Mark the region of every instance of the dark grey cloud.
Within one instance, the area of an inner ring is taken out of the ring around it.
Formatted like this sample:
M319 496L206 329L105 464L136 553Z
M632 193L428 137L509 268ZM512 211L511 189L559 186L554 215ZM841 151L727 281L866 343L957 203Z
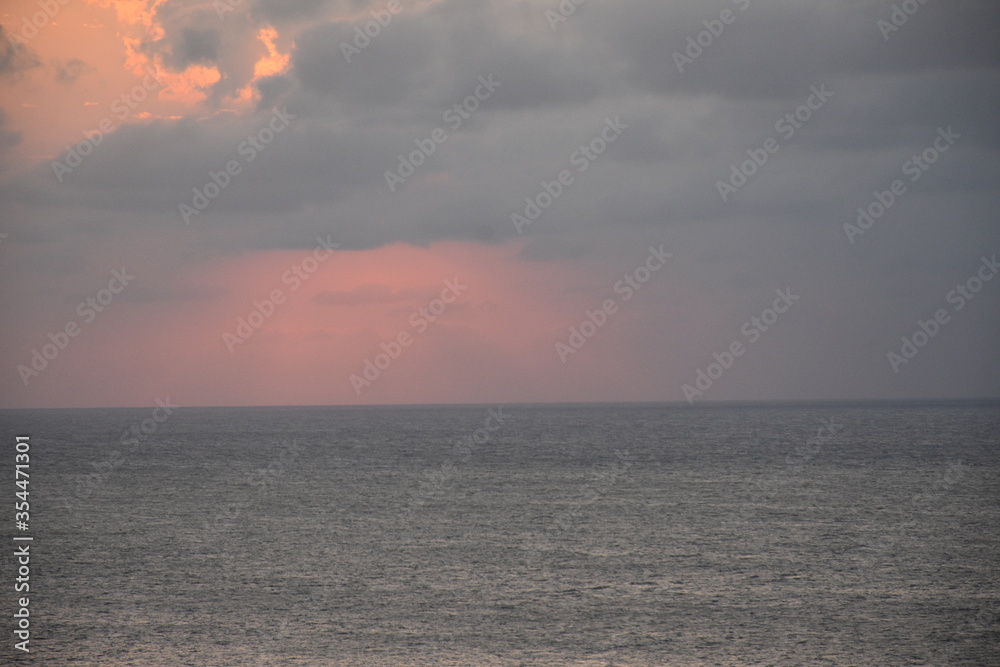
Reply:
M388 286L368 284L346 291L333 291L325 290L314 297L314 302L324 305L337 306L350 306L391 303L412 299L415 293L408 291L392 290Z
M220 45L221 41L218 31L211 29L183 28L171 45L171 63L177 70L183 70L193 64L215 64L219 56Z
M21 141L21 132L9 130L9 117L5 110L0 107L0 155L2 155L15 146Z
M8 29L0 24L0 76L17 76L26 70L39 66L41 63L36 53L25 44L18 44L12 39L12 35Z
M261 81L259 116L234 122L226 119L200 127L183 122L122 130L51 195L89 197L121 207L149 206L166 213L207 174L225 162L274 105L287 105L300 119L213 203L211 214L235 215L248 210L297 215L300 210L337 204L356 224L352 235L376 244L398 240L417 242L451 238L494 240L510 237L509 213L566 164L572 151L591 138L605 116L622 114L631 127L532 231L624 224L646 228L747 215L805 214L820 220L831 219L929 139L939 125L960 128L967 159L935 169L937 179L966 189L984 186L998 131L991 114L997 100L995 56L972 48L994 29L997 15L974 2L957 8L945 19L921 12L886 44L874 23L890 5L832 3L821 8L758 0L747 7L687 73L679 74L669 56L677 42L726 7L738 12L738 3L621 3L612 10L589 4L552 33L539 10L527 18L490 2L445 2L401 13L348 64L339 44L352 40L354 23L326 23L304 29L296 40L292 73ZM828 85L835 95L738 195L738 206L724 206L713 185L775 130L774 123L803 103L814 85ZM247 17L162 10L168 44L191 34L225 34ZM438 126L449 130L449 139L397 194L386 190L384 174ZM481 75L495 75L501 87L458 131L447 129L442 114L472 91ZM237 54L217 88L233 90L248 78L253 59L228 36L214 55ZM904 36L925 23L966 38L961 53ZM472 194L441 190L437 176L451 178ZM208 51L194 39L184 58ZM646 33L660 51L643 48ZM675 82L653 85L654 74ZM755 40L735 44L741 31ZM713 70L711 54L726 67Z
M305 91L322 95L350 111L392 108L399 114L407 110L400 105L420 108L435 107L452 100L460 101L474 89L478 77L492 74L504 85L504 93L494 100L493 108L532 108L555 104L580 104L596 98L602 87L599 57L585 49L569 49L546 34L524 34L496 19L496 8L492 3L446 0L418 13L400 13L358 53L343 48L354 49L365 40L354 32L371 21L339 22L314 27L299 36L294 58L294 72Z
M11 161L10 156L11 150L21 142L22 136L21 132L10 129L10 120L8 115L4 109L0 108L0 171L6 171L11 165Z
M73 58L63 61L58 61L54 64L56 80L60 83L69 85L75 82L84 72L93 71L93 67L89 65L80 58Z
M293 22L317 19L327 12L329 8L349 4L332 0L254 0L250 6L251 13L261 21L272 24L281 25Z
M551 32L538 5L528 17L490 2L445 2L401 13L348 64L339 45L353 36L353 23L324 23L303 29L296 41L291 73L260 81L261 105L255 116L123 127L59 185L43 167L34 181L9 186L11 199L82 203L119 212L143 210L167 220L237 152L239 144L266 124L273 105L286 106L297 118L197 219L211 223L281 247L286 238L334 227L348 246L369 247L399 241L423 244L448 238L497 242L517 236L509 217L568 165L571 155L599 132L604 118L619 115L630 127L527 232L533 237L585 232L598 244L610 237L732 222L763 228L776 219L829 230L835 240L850 213L893 179L906 158L923 150L940 127L954 127L963 140L911 193L907 206L950 193L965 196L976 212L993 200L998 129L992 115L999 101L996 53L980 48L996 30L998 12L975 2L945 9L926 4L899 33L884 42L875 22L890 11L891 3L831 3L820 6L758 0L750 4L684 75L676 71L670 54L707 20L735 4L625 2L612 8L590 3ZM197 33L181 50L185 62L203 56L253 63L229 31L247 17L179 12L164 16L166 45ZM827 85L834 94L728 202L722 202L715 184L777 132L774 123L804 104L813 86ZM384 176L436 128L446 129L449 137L397 192L389 192ZM442 114L474 89L479 76L493 74L502 85L457 131L447 127ZM982 229L988 224L977 212L964 223ZM232 65L231 87L248 77Z
M588 12L559 28L597 36L635 84L657 94L684 92L742 98L781 97L789 100L811 84L850 77L925 73L941 69L952 70L994 68L1000 64L1000 14L987 3L926 3L886 41L877 22L892 18L892 3L882 2L866 5L843 3L803 3L790 0L737 0L708 3L663 3L648 0L590 7ZM701 35L701 45L690 46L688 41L713 28L719 35ZM681 60L681 72L673 54L692 56L690 64ZM722 11L729 11L730 24L722 24L719 19Z
M5 172L11 168L14 163L12 159L12 150L22 142L22 132L11 129L10 117L4 109L0 107L0 172Z
M293 89L293 83L290 78L284 75L276 75L264 78L257 83L257 87L260 97L257 108L259 110L270 109L281 105L281 100Z

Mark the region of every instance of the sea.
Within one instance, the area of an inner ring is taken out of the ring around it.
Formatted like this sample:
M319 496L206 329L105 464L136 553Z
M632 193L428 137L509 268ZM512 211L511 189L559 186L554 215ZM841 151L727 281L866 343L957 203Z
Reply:
M1000 665L1000 401L924 402L504 405L343 407L179 408L167 402L147 409L0 410L2 487L1 664L74 666L530 666L879 665ZM28 435L30 521L15 524L15 437ZM29 596L29 652L16 648L20 598ZM30 544L29 592L14 592L20 569L14 550Z

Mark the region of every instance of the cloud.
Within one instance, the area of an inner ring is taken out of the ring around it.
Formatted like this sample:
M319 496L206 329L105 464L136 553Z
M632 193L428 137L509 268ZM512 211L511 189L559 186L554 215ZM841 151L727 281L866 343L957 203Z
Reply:
M326 14L330 8L348 4L343 2L335 2L331 0L299 0L295 2L288 2L284 0L255 0L250 6L251 13L261 22L278 25L294 22L318 19Z
M354 46L357 28L373 19L332 22L307 29L297 38L293 70L305 91L329 97L333 103L348 110L393 108L397 113L408 109L433 107L466 97L479 76L495 75L506 89L494 102L494 108L520 108L585 102L594 98L602 87L595 77L602 68L598 55L580 48L568 48L546 34L524 34L521 24L509 25L509 16L495 3L445 0L422 9L399 13L360 53L345 57L342 44Z
M180 32L179 38L175 40L171 46L171 57L168 61L179 70L183 70L193 64L215 64L218 58L220 45L220 37L218 31L211 29L200 30L191 28L183 28Z
M211 3L160 1L150 6L123 12L117 4L125 28L123 44L128 54L129 65L136 72L157 71L167 87L166 96L194 104L205 103L211 110L228 109L249 110L255 81L263 77L282 73L292 41L274 41L277 34L270 25L246 10L245 3L236 3L232 13L225 13L221 18Z
M599 6L570 23L565 29L599 35L595 41L606 45L610 57L630 81L656 94L692 93L722 95L735 98L790 98L813 83L838 79L898 75L942 69L972 69L1000 66L1000 52L993 47L1000 36L1000 15L984 3L926 3L917 15L886 44L876 22L890 19L891 8L883 3L864 6L835 3L801 3L790 0L736 1L709 7L701 3L674 3L668 12L655 0L639 1ZM679 71L674 55L678 54L695 57ZM724 25L719 19L721 11L729 11L731 22ZM710 28L720 34L697 37ZM707 46L689 44L699 39Z
M280 106L283 99L292 89L294 84L288 76L284 75L273 75L261 78L257 82L257 88L260 98L257 106L257 110L274 108Z
M9 186L10 197L81 202L120 211L137 208L166 220L233 157L242 143L264 126L274 106L287 107L297 120L234 179L198 220L229 231L237 247L265 240L280 248L287 237L335 228L346 247L369 248L401 241L422 244L451 239L497 243L518 235L509 218L563 169L572 168L575 182L529 229L532 236L588 233L595 238L739 218L755 226L767 219L797 216L813 226L838 216L925 143L942 123L960 128L969 158L942 164L934 173L962 190L989 187L983 175L999 133L990 111L998 100L996 56L978 49L996 25L996 11L983 16L960 8L938 22L946 32L969 33L962 54L934 58L915 37L886 44L875 26L877 7L835 5L809 9L795 4L762 1L748 6L687 73L677 72L670 55L713 14L695 2L664 7L637 0L609 10L590 4L552 34L538 4L527 17L502 3L444 1L398 14L349 64L339 46L363 19L321 21L298 31L289 72L258 79L258 110L199 120L191 118L122 128L63 183L55 184L43 166L34 181ZM267 54L246 17L163 8L156 14L164 30L161 44L176 44L186 33L203 36L188 43L183 62L210 55L220 64L253 44L257 50L234 59L244 68L222 64L219 85L233 93L253 77L248 68ZM806 102L812 86L827 85L834 95L737 196L738 206L721 200L715 184L776 130L774 124ZM594 138L606 118L620 116L630 127L586 172L576 173L570 157ZM438 127L449 136L396 192L390 192L385 179ZM501 86L454 130L446 120L447 110L468 97L485 75L493 75ZM830 35L812 30L816 18L829 19ZM759 44L739 35L770 36ZM935 13L918 17L934 24Z
M24 44L16 44L9 30L0 24L0 76L11 77L16 77L27 70L39 66L41 62L36 53Z
M4 109L0 108L0 169L6 169L9 158L10 151L22 141L22 132L9 129L10 120L8 115Z
M415 295L411 290L392 290L389 286L378 284L366 284L347 291L333 291L325 290L317 294L313 299L315 303L334 306L352 306L391 303L413 299Z
M56 71L55 77L58 82L64 84L69 85L75 82L79 76L85 72L94 71L94 67L89 65L80 58L73 58L65 61L56 61L54 64Z

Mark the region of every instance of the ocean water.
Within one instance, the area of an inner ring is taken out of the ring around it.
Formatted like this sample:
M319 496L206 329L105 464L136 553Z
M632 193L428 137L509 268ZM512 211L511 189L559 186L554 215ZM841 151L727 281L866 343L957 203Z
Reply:
M14 508L2 518L3 664L64 665L638 666L691 665L1000 665L1000 403L623 405L205 409L25 410L0 412L4 446L0 464L13 494L14 434L31 435L31 654L13 651Z

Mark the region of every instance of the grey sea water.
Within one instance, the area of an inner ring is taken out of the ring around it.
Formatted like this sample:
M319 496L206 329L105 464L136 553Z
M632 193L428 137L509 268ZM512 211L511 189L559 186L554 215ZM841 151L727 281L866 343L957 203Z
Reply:
M2 411L2 470L13 495L14 434L31 435L31 654L13 651L14 503L3 518L2 595L4 664L67 665L468 665L636 665L1000 665L1000 404L967 402L930 404L636 405L183 409L153 413L151 409Z

